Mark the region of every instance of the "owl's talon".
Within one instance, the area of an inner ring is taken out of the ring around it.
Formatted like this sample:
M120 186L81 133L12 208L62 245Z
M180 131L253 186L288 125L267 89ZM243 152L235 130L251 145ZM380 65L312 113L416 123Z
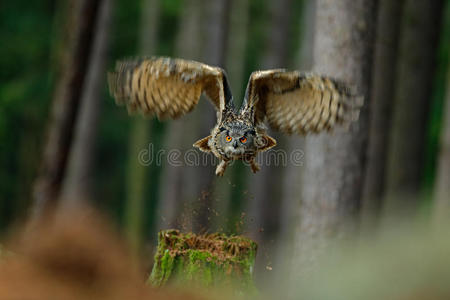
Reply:
M224 161L221 161L219 165L217 167L215 172L217 176L221 177L223 176L227 166L228 166L228 162Z
M253 173L257 173L261 169L257 162L254 160L252 160L251 163L251 169Z

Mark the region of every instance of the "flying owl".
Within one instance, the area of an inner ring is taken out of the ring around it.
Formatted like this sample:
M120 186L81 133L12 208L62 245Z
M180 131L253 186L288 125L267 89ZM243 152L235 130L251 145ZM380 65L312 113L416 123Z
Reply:
M207 96L217 111L217 123L211 131L210 135L195 142L193 146L205 152L212 152L220 161L216 169L216 175L222 176L228 164L234 160L245 160L254 172L260 171L260 167L256 161L256 155L275 146L277 141L267 134L266 122L272 128L287 134L296 134L303 135L331 130L338 125L348 126L351 122L357 120L362 101L348 85L332 78L282 69L277 69L253 72L249 79L243 103L239 109L235 109L231 92L225 71L221 68L190 60L161 57L153 57L118 61L114 72L108 73L108 81L111 95L115 98L117 104L125 104L130 112L139 111L145 115L156 115L159 119L178 118L194 109L203 93Z

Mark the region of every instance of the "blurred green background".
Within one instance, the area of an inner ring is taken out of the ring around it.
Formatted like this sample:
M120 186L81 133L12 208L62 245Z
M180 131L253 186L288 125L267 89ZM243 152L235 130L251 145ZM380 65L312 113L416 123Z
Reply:
M108 93L106 81L106 70L113 70L116 59L141 55L175 56L202 61L225 67L231 80L235 100L240 104L250 72L260 69L282 67L293 69L312 67L312 56L307 54L312 43L308 32L312 30L310 1L287 1L254 0L236 1L166 0L108 0L104 12L108 21L103 29L107 37L104 67L100 72L98 102L101 109L97 115L92 160L88 185L91 187L89 201L111 216L128 236L133 248L140 253L146 253L155 243L157 229L168 227L199 231L219 231L248 234L261 243L260 258L263 262L260 267L265 273L276 259L271 249L283 239L290 236L296 223L293 203L301 200L299 195L278 190L290 176L288 172L301 173L301 167L275 166L259 177L254 177L246 167L238 163L227 171L227 176L222 180L214 179L211 167L199 170L187 166L174 170L164 162L161 166L153 164L144 167L137 162L137 153L151 143L155 150L178 148L185 152L196 139L202 138L208 131L211 118L210 104L203 100L197 114L186 116L173 124L139 116L129 117L126 109L117 107ZM51 109L56 87L65 69L64 58L67 54L70 34L78 24L69 22L76 0L18 0L3 2L0 7L0 34L2 42L0 53L0 233L4 233L11 224L30 215L34 204L33 187L43 160L43 150L51 118ZM443 114L449 101L450 1L444 0L439 15L438 26L432 29L438 36L432 59L432 89L422 103L427 112L424 142L421 151L423 159L420 169L420 181L414 183L420 203L420 214L429 216L432 208L445 119L450 117ZM279 138L279 147L286 149L302 145L303 137ZM263 176L275 179L271 185L264 184ZM405 25L399 29L401 37L409 28ZM396 60L401 64L403 58L399 50ZM404 11L402 20L408 20L408 14ZM264 196L258 196L259 190L264 190ZM381 37L375 44L385 43ZM396 64L391 71L396 72Z

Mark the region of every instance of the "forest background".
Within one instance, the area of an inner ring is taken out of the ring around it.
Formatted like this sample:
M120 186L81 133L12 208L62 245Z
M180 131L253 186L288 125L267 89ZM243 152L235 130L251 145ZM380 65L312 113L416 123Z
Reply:
M337 5L327 11L326 1L264 0L78 0L30 0L2 2L0 12L0 35L3 41L0 53L0 236L17 220L39 216L50 206L89 202L112 217L126 236L134 253L146 259L150 269L158 230L168 228L199 232L223 232L250 236L260 244L256 268L260 287L267 280L273 281L291 254L297 255L299 264L307 270L324 247L321 237L339 237L357 229L373 229L405 216L423 219L435 219L448 212L450 172L450 0L421 1L359 0L349 12L348 23L336 40L349 35L353 45L327 49L321 42L326 26L346 19L345 10ZM250 72L255 70L273 68L312 70L353 81L366 100L359 123L352 125L348 134L341 132L304 137L275 135L279 143L276 152L263 154L262 172L253 175L244 164L235 163L221 179L213 175L214 161L191 149L192 142L207 135L214 121L213 107L203 99L194 112L176 121L162 122L137 115L130 117L125 109L117 107L107 91L106 74L119 58L158 55L192 59L223 67L227 71L235 100L240 104ZM360 57L353 69L341 64L347 57ZM179 160L167 156L171 149L181 153ZM192 162L189 155L197 155L202 163Z

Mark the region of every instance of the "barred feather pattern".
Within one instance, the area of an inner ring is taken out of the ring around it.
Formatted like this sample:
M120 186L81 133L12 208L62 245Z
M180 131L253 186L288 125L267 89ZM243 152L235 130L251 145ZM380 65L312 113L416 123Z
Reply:
M170 118L175 119L191 111L197 104L202 93L206 94L217 110L217 123L212 129L210 135L196 142L194 146L205 152L211 152L221 160L216 170L217 176L222 176L231 160L242 159L249 162L253 172L257 172L260 168L256 161L257 152L266 151L276 145L276 141L266 133L266 123L274 129L284 133L304 135L332 130L338 126L348 127L350 123L357 120L364 99L356 94L355 88L341 81L325 76L278 69L253 72L250 77L242 107L236 113L226 74L221 68L207 65L199 62L162 57L122 60L117 63L115 71L108 74L110 92L118 104L126 105L130 112L139 111L146 115L155 115L160 119Z
M268 121L271 127L284 133L304 135L311 133L318 133L324 131L330 131L338 125L348 127L350 123L358 119L360 109L363 103L363 97L357 96L355 88L342 82L329 77L295 71L289 72L282 69L258 71L252 74L249 81L246 106L243 111L256 107L254 115L256 125Z
M203 91L212 102L218 111L224 108L223 78L224 74L222 69L197 62L180 59L175 59L163 57L150 58L133 59L117 62L115 71L108 73L108 82L111 94L119 105L126 105L130 113L138 111L146 115L155 115L160 119L170 118L175 119L191 111L197 104Z

